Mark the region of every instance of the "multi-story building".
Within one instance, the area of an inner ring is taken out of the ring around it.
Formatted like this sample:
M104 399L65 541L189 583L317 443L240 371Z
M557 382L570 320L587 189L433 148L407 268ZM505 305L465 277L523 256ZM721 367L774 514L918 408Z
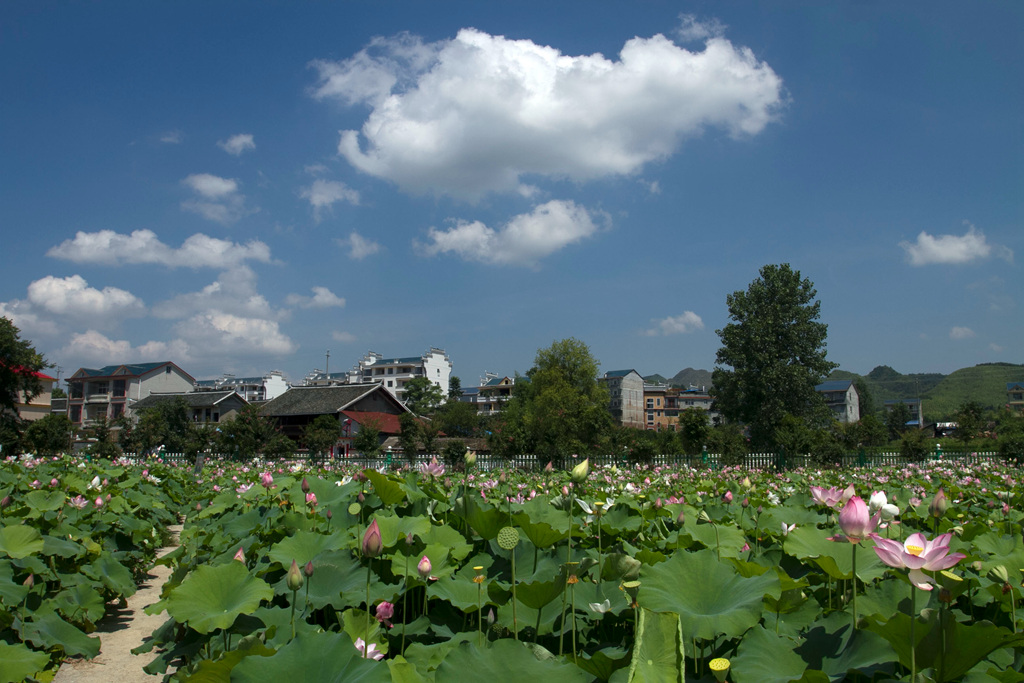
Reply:
M99 369L81 368L67 379L68 391L68 417L77 426L87 425L102 417L112 420L130 411L133 403L154 393L191 392L195 383L194 378L170 361L137 364L111 365Z
M690 386L686 389L671 390L666 398L667 404L666 412L674 415L677 423L679 414L688 409L698 409L707 412L711 424L718 425L721 421L721 414L713 409L714 400L705 387Z
M605 383L609 394L609 409L614 419L622 426L638 428L644 428L644 379L635 369L607 371L599 380Z
M379 383L397 398L404 402L405 385L411 380L418 377L425 377L440 389L443 396L447 397L453 364L444 350L432 347L419 357L410 357L388 358L377 352L368 352L347 374L347 384Z
M233 419L249 403L238 393L232 389L216 390L164 393L154 393L134 403L132 407L132 415L139 415L142 411L179 400L184 401L190 419L197 424L214 424Z
M848 424L858 422L860 418L859 405L859 396L853 380L828 380L816 386L816 391L821 394L836 420Z
M474 405L480 415L493 415L499 413L503 404L511 399L515 379L505 376L501 377L494 373L486 373L484 377L480 377L480 385L476 387L470 387L464 390L458 400Z
M1013 412L1019 414L1024 414L1024 382L1011 382L1006 384L1007 398L1007 407Z
M232 374L225 373L219 379L196 381L196 388L201 391L220 390L233 390L249 403L258 403L271 400L281 395L291 386L281 371L273 370L261 377L236 377Z
M16 414L23 420L30 421L38 420L51 412L51 395L54 384L59 380L41 372L31 371L26 368L23 372L19 371L22 376L33 376L38 384L39 392L29 397L23 390L18 390L15 405Z
M678 412L672 420L667 411L667 396L671 389L668 385L660 384L644 384L643 389L645 420L645 429L659 431L666 429L674 431L678 422Z
M919 397L915 399L906 399L888 400L884 401L884 408L887 413L891 412L895 405L901 403L905 404L908 408L910 412L910 419L906 422L906 426L920 429L924 428L922 401Z

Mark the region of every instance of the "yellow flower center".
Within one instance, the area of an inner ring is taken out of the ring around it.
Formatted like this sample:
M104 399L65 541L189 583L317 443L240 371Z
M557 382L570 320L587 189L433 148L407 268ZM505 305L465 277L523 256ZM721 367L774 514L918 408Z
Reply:
M717 658L712 660L709 664L709 668L713 671L720 671L728 669L730 667L730 663L728 659L722 658Z
M908 545L905 547L907 552L915 556L919 556L924 549L920 546Z

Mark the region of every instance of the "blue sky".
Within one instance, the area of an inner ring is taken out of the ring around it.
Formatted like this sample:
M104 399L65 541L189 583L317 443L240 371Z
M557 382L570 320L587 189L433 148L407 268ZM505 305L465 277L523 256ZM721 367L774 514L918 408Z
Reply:
M198 378L282 370L295 382L314 368L346 369L368 350L399 357L444 347L466 387L487 370L509 375L529 369L537 349L570 335L587 343L604 370L627 368L670 376L686 366L711 369L727 317L726 294L746 288L764 264L787 262L815 283L829 329L828 358L856 373L887 363L902 372L945 372L982 362L1021 362L1024 231L1024 5L1018 3L651 2L348 2L4 3L0 25L0 166L0 308L65 376L84 366L171 359Z

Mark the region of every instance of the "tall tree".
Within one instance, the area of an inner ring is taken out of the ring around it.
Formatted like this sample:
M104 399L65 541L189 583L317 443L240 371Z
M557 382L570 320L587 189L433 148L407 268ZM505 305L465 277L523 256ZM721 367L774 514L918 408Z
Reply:
M903 433L907 431L907 424L912 418L912 414L907 404L901 401L891 404L889 411L886 415L885 424L891 439L899 439Z
M425 377L414 377L405 384L404 391L404 401L406 406L418 415L425 415L430 413L444 401L444 394L438 386Z
M966 449L970 441L976 437L982 430L984 426L983 409L978 402L969 400L961 403L956 412L954 418L957 424L956 432L956 436L963 444Z
M680 432L684 453L691 456L699 454L707 444L711 428L707 411L701 408L691 407L682 411L679 415Z
M737 291L727 296L730 323L717 332L723 344L717 353L712 380L716 407L726 418L743 422L749 426L751 443L755 449L774 446L776 428L787 414L815 426L825 424L830 418L827 407L815 388L837 365L826 359L827 325L818 321L821 309L813 283L786 264L764 266L746 291Z
M48 366L43 356L37 352L27 340L21 339L19 329L7 317L0 317L0 442L6 449L17 445L20 435L22 424L16 410L16 405L23 400L30 400L41 391L41 384L36 374Z
M303 436L307 448L310 454L322 456L335 446L342 435L341 424L335 415L320 415L312 422L306 426Z
M461 383L461 380L458 376L452 375L449 380L449 387L448 398L457 401L463 394Z
M504 407L491 445L501 454L534 453L556 461L572 454L590 454L603 450L612 426L607 388L597 381L598 365L586 344L573 338L553 342L552 346L538 351L533 366L525 377L517 378L512 398Z
M40 455L54 455L68 450L71 434L73 430L73 424L64 414L51 413L29 424L25 431L25 440L28 446Z

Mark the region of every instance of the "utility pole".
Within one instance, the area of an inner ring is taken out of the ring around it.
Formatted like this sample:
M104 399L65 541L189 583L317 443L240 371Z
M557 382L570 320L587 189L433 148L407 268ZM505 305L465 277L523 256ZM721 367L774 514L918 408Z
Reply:
M325 375L325 379L329 382L329 362L330 352L328 349L326 352Z

